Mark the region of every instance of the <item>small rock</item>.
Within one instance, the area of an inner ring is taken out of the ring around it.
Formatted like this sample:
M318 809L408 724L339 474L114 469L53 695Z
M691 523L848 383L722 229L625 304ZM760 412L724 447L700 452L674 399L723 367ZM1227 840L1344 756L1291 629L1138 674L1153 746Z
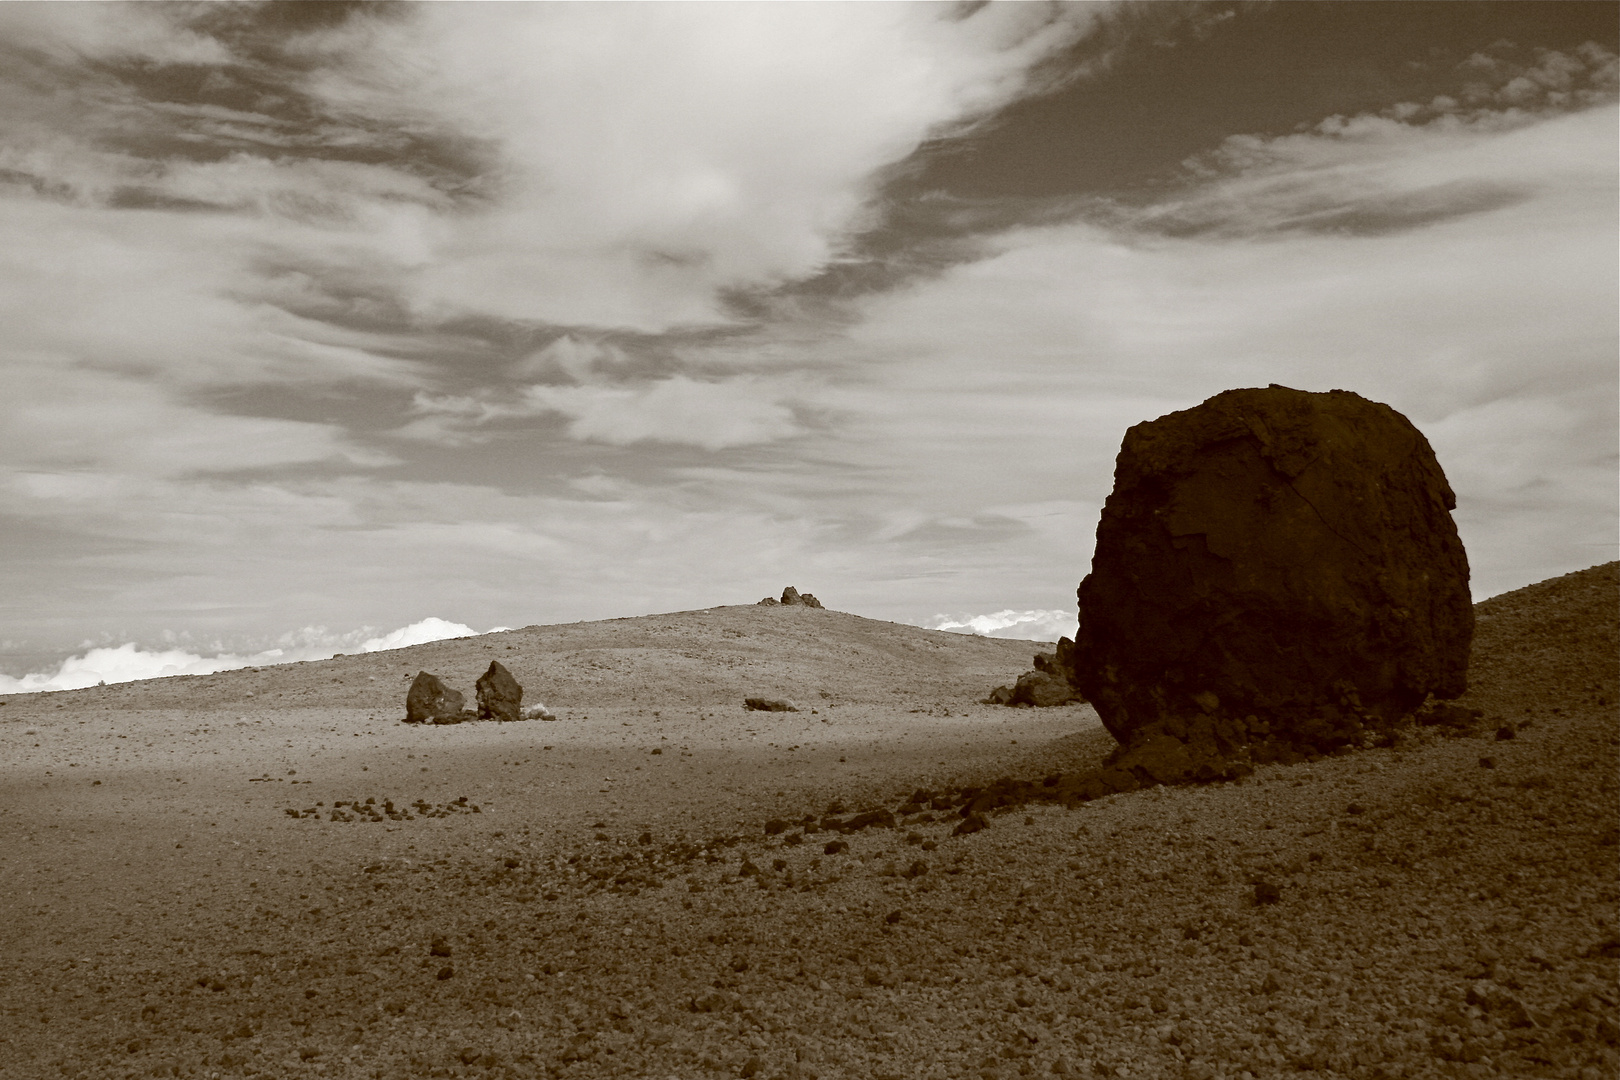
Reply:
M849 845L846 841L837 840L827 843L824 847L824 853L827 855L835 855L849 850Z
M751 711L792 712L798 712L799 708L786 701L756 697L747 697L745 701L745 708Z
M1253 902L1256 906L1277 904L1280 900L1281 894L1279 886L1274 883L1264 880L1257 880L1254 884Z
M987 826L987 822L983 815L976 813L967 815L954 829L952 835L957 836L968 835L984 830Z
M450 957L452 954L452 950L446 938L442 936L434 936L430 945L430 955L437 957Z
M448 980L454 976L454 969L448 965L439 969L437 973L436 978L440 981Z
M1499 741L1505 741L1514 739L1516 735L1514 728L1507 726L1500 726L1496 732L1495 738Z

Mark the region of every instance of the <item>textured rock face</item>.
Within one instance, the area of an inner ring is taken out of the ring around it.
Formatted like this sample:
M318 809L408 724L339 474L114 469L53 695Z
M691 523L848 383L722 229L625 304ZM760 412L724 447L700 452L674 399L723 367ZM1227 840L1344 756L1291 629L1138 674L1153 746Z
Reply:
M1130 428L1117 459L1115 485L1101 517L1092 571L1079 586L1080 632L1063 661L1110 731L1155 780L1221 775L1220 762L1253 747L1256 760L1333 749L1414 711L1429 694L1448 699L1463 694L1473 623L1466 557L1450 514L1456 500L1424 436L1398 412L1349 392L1310 393L1276 386L1223 392L1197 407Z
M1066 705L1072 702L1083 702L1084 698L1071 682L1066 668L1060 665L1059 658L1064 655L1065 646L1072 650L1073 643L1064 637L1059 643L1059 653L1036 653L1033 658L1034 669L1020 676L1015 686L998 686L981 703L1010 706L1051 707Z
M449 688L438 677L423 671L413 681L407 693L405 722L455 723L461 719L464 705L464 697L460 692Z
M504 666L492 660L489 668L479 679L476 684L477 713L479 718L501 721L516 721L526 719L521 704L523 691L521 686Z
M801 594L793 585L785 588L779 603L783 605L798 605L813 608L822 608L823 606L813 594L807 593Z

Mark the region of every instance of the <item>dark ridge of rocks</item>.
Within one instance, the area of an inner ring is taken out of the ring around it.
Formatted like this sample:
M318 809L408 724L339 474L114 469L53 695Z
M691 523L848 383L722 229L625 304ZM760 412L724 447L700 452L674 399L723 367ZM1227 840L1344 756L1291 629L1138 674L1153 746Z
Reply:
M1449 512L1456 500L1423 434L1395 410L1346 391L1311 393L1275 386L1223 392L1199 406L1130 428L1117 460L1115 482L1099 523L1092 569L1079 588L1080 626L1068 669L1122 749L1117 765L1160 781L1218 778L1249 761L1277 760L1358 744L1410 718L1429 697L1452 699L1464 693L1473 623L1466 557Z
M414 679L407 693L405 722L443 724L460 722L468 716L464 711L465 699L461 693L449 687L435 675L422 670Z
M788 701L758 697L747 697L745 701L745 708L751 711L786 712L796 712L801 711Z
M476 684L477 714L480 719L513 722L526 719L521 705L523 688L505 667L497 661L491 661L489 668Z

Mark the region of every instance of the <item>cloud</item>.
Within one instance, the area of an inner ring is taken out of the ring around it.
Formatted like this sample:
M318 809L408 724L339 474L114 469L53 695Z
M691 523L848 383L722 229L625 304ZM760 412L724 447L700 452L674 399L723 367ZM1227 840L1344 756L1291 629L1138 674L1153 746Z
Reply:
M814 347L829 365L860 364L860 379L843 381L819 403L837 417L837 439L813 448L871 484L873 508L915 520L966 516L1059 493L1086 507L1100 507L1111 485L1113 459L1126 428L1233 387L1281 383L1310 390L1349 389L1391 404L1438 438L1441 464L1456 477L1464 539L1474 557L1476 595L1483 596L1615 556L1614 431L1617 425L1614 327L1617 113L1607 104L1499 126L1405 125L1384 121L1361 143L1320 132L1285 137L1257 173L1216 174L1140 212L1014 229L985 240L988 255L895 290L854 301L845 332ZM1498 206L1393 228L1361 231L1287 227L1305 205L1324 212L1455 182L1518 193ZM1022 582L1031 606L1082 577L1092 541L1077 508L1064 528L1009 538L983 572ZM1564 533L1526 529L1555 492L1558 521L1584 523ZM1210 227L1167 235L1160 223L1173 211ZM956 548L951 559L966 589L972 549Z
M591 386L571 387L536 385L525 390L526 400L537 410L558 413L569 418L568 433L575 438L623 446L645 441L694 445L710 451L775 441L799 433L792 408L781 402L787 388L777 381L748 377L706 383L679 375L634 387Z
M0 675L0 694L30 693L80 689L104 683L111 684L180 675L201 675L242 668L329 659L334 653L334 645L352 647L355 640L368 633L369 628L332 636L315 627L287 636L287 645L244 655L222 652L207 656L180 648L145 649L130 641L115 647L96 647L62 661L56 671L32 673L19 677ZM478 634L468 626L431 617L359 643L360 651L369 653Z
M218 40L186 26L189 13L178 5L150 4L89 4L60 5L10 4L0 6L0 37L13 46L40 50L59 59L136 59L161 64L218 65L231 61L232 55Z
M1212 234L1236 238L1292 230L1352 235L1395 233L1464 217L1501 211L1577 180L1599 182L1605 164L1590 151L1613 116L1613 92L1605 90L1602 102L1576 110L1473 109L1469 111L1395 108L1380 114L1329 117L1307 132L1277 137L1246 135L1228 137L1218 150L1187 163L1200 181L1184 194L1119 214L1123 226L1189 236Z
M368 639L362 644L362 650L367 653L399 648L457 637L475 636L478 632L467 626L434 617L430 617L380 636Z
M423 4L402 17L360 18L305 38L296 46L311 67L301 87L328 115L365 125L462 136L494 148L499 164L481 178L482 204L436 222L432 259L413 269L409 291L416 310L435 318L468 311L518 320L661 331L674 326L729 321L718 299L725 290L766 286L814 273L836 255L843 238L871 223L874 176L930 137L986 116L1030 89L1039 64L1084 34L1106 10L1098 5L988 5L962 17L929 5L770 5L734 6L496 5L449 8Z
M931 629L972 634L989 637L1043 641L1055 641L1062 636L1074 637L1077 627L1077 617L1073 611L1042 609L1018 611L1006 609L986 615L968 616L937 615L927 626Z
M337 425L261 417L223 415L191 404L169 389L122 375L76 367L66 363L24 362L7 367L10 390L0 401L0 477L10 472L94 471L117 475L178 476L204 471L265 470L324 462L342 462L361 467L388 464L390 457L354 444Z

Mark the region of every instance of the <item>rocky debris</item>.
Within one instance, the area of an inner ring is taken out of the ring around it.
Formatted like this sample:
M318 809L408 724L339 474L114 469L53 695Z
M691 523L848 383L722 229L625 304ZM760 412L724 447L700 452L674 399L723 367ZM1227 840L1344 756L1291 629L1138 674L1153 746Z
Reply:
M1451 516L1456 500L1423 434L1395 410L1347 391L1311 393L1275 386L1222 392L1197 407L1134 426L1125 437L1098 530L1092 569L1079 587L1080 631L1066 658L1075 680L1122 748L1116 766L1163 783L1231 775L1230 762L1288 760L1363 742L1408 718L1430 696L1453 699L1464 692L1473 622L1466 557Z
M521 707L521 718L525 720L532 720L555 721L558 717L551 713L543 703L536 703L532 705Z
M426 819L446 818L463 813L482 814L481 806L463 796L451 802L435 804L419 798L407 804L389 799L378 800L375 796L363 800L338 800L328 808L323 801L302 809L291 807L284 810L286 816L297 819L322 820L333 822L398 822Z
M794 586L789 586L784 589L780 600L768 596L757 603L761 606L801 606L820 609L824 607L813 594L807 593L801 594Z
M1085 701L1084 697L1069 679L1067 670L1058 663L1058 654L1041 652L1033 656L1034 670L1021 675L1014 686L998 686L981 703L1019 707L1052 707ZM1073 643L1064 638L1058 643L1061 650L1066 643L1071 649Z
M415 723L454 724L474 715L466 712L464 695L448 686L435 675L421 671L413 681L407 693L405 723Z
M527 719L523 714L521 703L523 689L507 669L497 661L491 661L489 668L476 682L477 715L481 719L511 722Z
M796 712L800 711L797 707L788 701L758 697L747 697L745 701L745 708L750 711L785 712Z

